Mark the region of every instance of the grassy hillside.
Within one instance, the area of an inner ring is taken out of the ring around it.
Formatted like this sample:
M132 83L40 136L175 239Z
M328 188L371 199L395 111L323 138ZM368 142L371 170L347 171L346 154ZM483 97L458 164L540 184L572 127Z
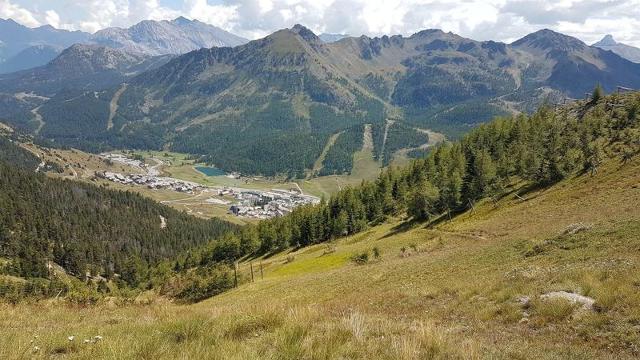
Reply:
M69 307L57 303L0 307L0 325L5 331L0 340L0 357L7 359L58 356L73 358L284 358L332 359L337 358L478 358L541 359L633 358L638 352L640 311L639 279L640 219L640 163L638 159L621 166L618 161L607 162L594 177L587 175L569 178L548 189L526 191L520 184L499 201L481 201L471 210L443 223L413 224L397 219L327 245L323 244L263 259L264 278L201 303L181 307L158 298L147 305L117 305L112 303L86 308ZM543 300L540 295L561 290L589 296L596 301L592 311L563 300ZM381 256L359 266L349 258L377 247ZM241 273L245 273L248 264L240 264ZM582 229L573 234L566 229Z

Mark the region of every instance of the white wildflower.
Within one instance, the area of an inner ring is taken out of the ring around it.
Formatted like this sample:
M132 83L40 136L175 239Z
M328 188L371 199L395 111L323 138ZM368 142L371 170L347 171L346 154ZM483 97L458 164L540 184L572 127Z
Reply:
M75 340L75 336L69 336L68 339L70 341L74 341Z

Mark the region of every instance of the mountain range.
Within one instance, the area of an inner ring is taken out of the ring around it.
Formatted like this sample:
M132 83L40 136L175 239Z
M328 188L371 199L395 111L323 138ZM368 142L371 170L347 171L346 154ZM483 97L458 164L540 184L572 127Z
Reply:
M180 17L170 21L158 21L146 20L125 29L119 28L108 28L97 32L91 37L91 41L97 44L120 49L152 55L181 54L201 48L238 46L249 41L219 28L196 20L190 20Z
M10 19L6 20L0 19L0 74L13 72L47 64L66 48L74 44L82 44L99 45L144 55L150 56L183 54L196 49L213 47L236 46L247 42L247 40L216 27L196 20L190 20L180 17L170 21L158 21L146 20L127 28L109 28L98 31L94 34L78 31L69 31L56 29L49 25L36 28L31 28L21 25Z
M33 28L26 27L18 23L11 19L0 19L0 73L4 73L11 72L45 64L56 56L61 50L70 46L75 43L81 43L86 42L90 39L90 34L78 31L69 31L56 29L49 25Z
M162 65L171 59L174 55L150 56L145 54L125 51L97 45L75 44L64 50L57 57L45 65L13 73L0 75L0 91L6 93L34 93L44 97L51 97L62 91L68 91L79 92L99 90L122 83L127 79L143 72Z
M612 35L607 35L601 40L593 44L594 47L598 47L603 49L612 51L620 56L629 60L633 62L640 63L640 49L632 46L621 43L615 41Z
M62 144L94 150L116 147L168 149L202 155L204 159L227 170L270 175L285 173L297 176L312 167L330 137L353 127L371 124L377 153L383 153L389 127L403 131L396 145L399 149L425 129L435 129L454 137L497 115L530 110L544 100L558 101L565 97L582 98L598 83L608 92L619 86L640 88L640 66L611 52L590 46L577 39L549 30L538 31L510 44L488 41L481 42L437 30L425 30L409 36L351 37L327 43L303 26L297 25L240 46L204 48L181 55L138 74L128 70L133 63L142 64L144 60L129 61L127 56L119 55L126 64L114 81L82 80L95 85L80 92L44 92L32 79L46 79L47 67L40 76L27 72L0 79L0 89L4 94L0 105L15 110L6 120L28 131L40 130L39 135ZM75 65L72 56L63 62L81 74L86 67ZM16 93L36 95L29 97L21 96L18 107ZM99 78L99 73L90 69L87 76Z

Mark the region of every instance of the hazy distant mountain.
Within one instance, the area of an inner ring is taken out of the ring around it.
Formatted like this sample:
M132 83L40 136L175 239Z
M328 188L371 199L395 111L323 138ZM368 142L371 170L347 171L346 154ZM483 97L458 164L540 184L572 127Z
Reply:
M633 62L640 63L640 48L638 48L624 44L616 42L612 35L606 35L603 39L593 45L593 46L601 48L605 50L609 50Z
M26 48L0 64L0 74L4 73L8 73L31 68L43 65L47 63L59 55L63 48L47 45L37 45Z
M246 43L246 39L227 32L217 27L197 21L180 17L171 21L143 21L126 29L116 28L109 28L99 31L93 35L84 32L60 30L48 25L36 28L30 28L19 24L11 19L6 20L0 19L0 74L22 70L47 64L64 49L76 43L87 44L91 43L132 52L136 52L154 56L172 54L181 54L201 48L235 46Z
M230 47L245 44L247 40L216 27L196 20L190 20L180 17L170 21L158 21L146 20L125 29L119 28L109 28L96 32L92 37L92 41L98 44L114 48L124 49L130 51L135 51L151 55L181 54L201 48L220 47Z
M349 37L349 35L343 34L339 34L323 33L318 36L322 41L326 43L330 43L338 41L344 38Z
M42 96L51 97L61 90L65 89L77 91L98 90L116 85L135 75L163 64L171 58L170 56L154 57L138 53L133 53L96 45L75 44L65 50L58 56L46 65L10 74L0 75L0 92L11 93L32 93Z
M52 59L52 48L58 51L75 43L82 43L88 41L90 34L78 31L69 31L56 29L48 25L35 28L30 28L17 23L11 19L5 20L0 18L0 73L14 71L45 64ZM19 64L24 61L23 65Z

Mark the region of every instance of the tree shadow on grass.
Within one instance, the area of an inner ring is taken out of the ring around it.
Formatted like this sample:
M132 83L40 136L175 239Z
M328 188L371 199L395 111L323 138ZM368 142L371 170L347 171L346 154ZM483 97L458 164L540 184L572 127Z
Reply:
M413 219L409 219L411 220L406 220L391 228L391 230L386 234L379 238L379 240L388 238L408 231L412 229L416 228L425 221L420 221Z
M523 202L529 201L534 199L545 193L545 191L552 187L561 181L549 181L551 182L536 183L532 183L524 186L518 189L514 192L517 198ZM532 194L532 196L527 196Z

